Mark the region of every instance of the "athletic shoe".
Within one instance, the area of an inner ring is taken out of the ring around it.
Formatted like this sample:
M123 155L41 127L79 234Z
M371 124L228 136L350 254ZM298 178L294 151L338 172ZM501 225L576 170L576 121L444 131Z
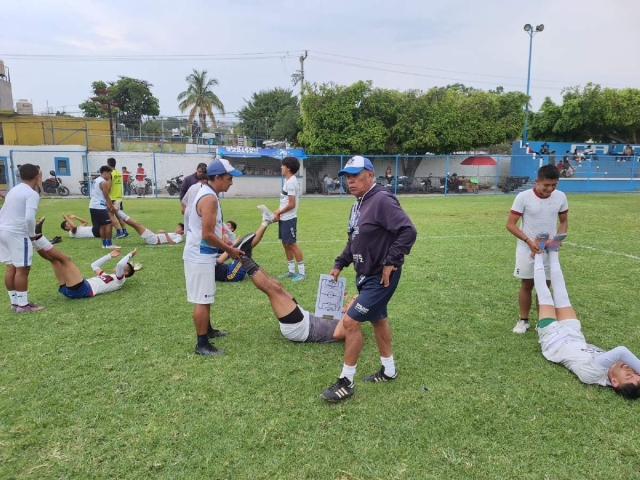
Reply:
M306 275L297 273L296 275L292 277L292 282L298 282L306 279Z
M12 312L15 312L17 308L17 305L13 304L12 304L10 308Z
M56 244L62 242L62 240L60 236L56 236L52 238L50 242L52 244Z
M361 379L365 382L382 382L389 381L393 380L397 378L397 372L392 376L387 376L384 372L386 367L382 366L380 370L374 374L368 375Z
M288 272L284 274L278 276L278 278L291 278L296 276L296 273L292 272Z
M101 248L106 249L121 249L121 247L114 244L108 246L104 246Z
M45 307L34 304L33 302L29 302L27 305L21 306L17 306L15 312L18 313L23 313L39 311L44 309Z
M228 333L229 332L216 329L214 329L208 333L208 338L212 338L223 337L228 335Z
M125 233L120 233L116 235L115 238L117 239L121 239L125 237L126 235L123 234Z
M349 381L346 377L342 377L337 380L337 382L332 385L328 388L322 392L320 397L325 400L332 403L339 402L353 395L355 388L354 383Z
M142 269L143 268L142 264L138 262L135 262L132 264L134 271L138 271Z
M42 226L45 220L45 217L41 217L43 218L39 219L37 223L36 222L35 232L36 236L38 234L42 234Z
M545 246L549 238L549 234L546 232L542 232L537 235L537 236L535 241L539 249L543 251L545 250Z
M273 212L268 209L265 205L258 205L257 207L262 213L262 221L267 223L268 224L272 224L274 221L274 216Z
M518 320L518 321L512 330L513 333L519 334L523 334L527 332L527 331L530 327L530 323L527 321L522 320Z
M223 355L225 352L208 343L204 346L203 347L199 347L196 345L195 349L195 353L199 355Z
M562 243L562 242L567 236L566 232L562 234L556 234L551 240L547 241L545 247L548 252L551 251L557 252Z
M122 235L123 238L125 238L129 236L129 233L127 232L123 232Z
M249 233L242 237L237 243L236 249L237 248L244 252L244 255L251 258L252 248L252 241L255 236L255 233Z

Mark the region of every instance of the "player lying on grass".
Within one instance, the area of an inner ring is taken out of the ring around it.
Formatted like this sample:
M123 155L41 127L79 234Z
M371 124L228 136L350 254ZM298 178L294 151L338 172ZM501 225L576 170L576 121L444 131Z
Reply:
M123 220L128 225L134 228L147 245L152 245L169 244L174 245L182 242L184 235L184 224L179 222L174 231L175 232L168 232L164 230L157 230L155 234L149 229L126 214L119 210L116 215Z
M93 226L89 225L87 220L71 213L67 213L62 215L64 219L61 224L61 228L68 232L70 238L100 238L100 230L99 226Z
M553 297L547 285L542 253L534 254L534 283L539 301L539 321L536 327L543 356L551 362L560 363L573 372L583 383L610 386L619 394L628 399L640 398L640 360L624 346L619 346L607 352L587 342L581 330L581 325L569 299L562 270L559 262L558 249L561 239L554 238L551 242L547 233L540 233L536 241L540 250L548 252L551 283L553 290Z
M39 255L50 262L59 284L59 292L70 299L87 298L121 289L127 279L135 274L134 266L128 262L137 252L136 248L120 260L112 274L107 274L101 269L102 265L111 259L120 256L120 250L115 250L90 264L96 276L86 279L68 255L65 254L52 245L45 237L41 237L33 243Z
M281 331L284 337L291 341L298 342L306 342L327 343L344 340L344 329L342 325L342 320L326 319L316 316L301 308L293 296L285 290L282 284L259 267L246 252L241 258L242 264L253 284L268 296L273 312L278 319ZM358 296L350 300L343 311L344 314Z

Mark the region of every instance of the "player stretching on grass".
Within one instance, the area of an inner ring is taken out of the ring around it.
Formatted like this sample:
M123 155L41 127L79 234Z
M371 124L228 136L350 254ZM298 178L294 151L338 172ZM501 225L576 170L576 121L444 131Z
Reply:
M542 252L534 255L534 281L539 303L539 321L536 328L543 356L551 362L560 363L577 375L583 383L610 386L619 394L628 399L636 399L640 397L640 360L624 346L619 346L607 352L587 342L581 330L581 324L570 302L559 260L558 249L561 239L555 238L548 242L549 235L542 232L535 241L539 250L548 252L549 268L553 291L553 297L547 284Z

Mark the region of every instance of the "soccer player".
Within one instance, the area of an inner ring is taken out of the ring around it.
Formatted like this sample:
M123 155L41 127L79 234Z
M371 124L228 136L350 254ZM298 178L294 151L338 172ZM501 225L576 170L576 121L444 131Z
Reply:
M623 345L608 351L587 343L581 329L581 324L570 302L558 255L559 239L548 240L549 235L540 233L535 240L541 253L534 254L534 282L539 303L537 331L542 354L549 361L562 364L576 375L583 383L610 386L620 395L628 399L640 399L640 360ZM546 278L546 269L543 259L543 251L548 252L548 265L553 293L552 297Z
M254 262L252 258L244 254L241 258L242 264L254 285L268 296L273 312L278 319L281 332L284 337L293 342L306 342L327 343L339 341L344 339L343 320L327 319L316 316L301 308L293 296L287 292L279 281L270 276ZM351 306L358 296L354 296L347 304L343 310L344 314Z
M87 220L74 214L68 213L62 215L64 219L61 224L61 228L68 233L70 238L100 238L100 227L96 225L89 226ZM80 226L76 224L76 221L80 222Z
M7 194L3 205L0 211L0 262L6 263L5 280L5 285L9 295L11 304L11 310L17 313L23 313L43 310L43 306L36 305L28 300L28 282L33 253L32 241L39 237L36 233L36 214L39 203L39 196L35 189L38 182L39 170L37 166L30 164L23 164L20 168L21 183L12 188Z
M122 201L123 193L123 176L116 168L116 159L111 157L107 159L107 165L112 168L111 177L111 181L110 198L117 212L123 210L123 205ZM126 225L120 217L116 218L115 214L111 213L110 216L112 224L116 225L116 239L127 237L129 235L126 229ZM116 220L121 228L117 228Z
M164 230L159 230L155 233L126 214L119 210L116 215L127 224L134 228L147 245L153 245L170 244L172 245L177 244L182 242L184 234L184 224L179 223L173 232L168 232Z
M512 331L517 334L523 334L530 328L529 317L532 301L532 293L534 284L533 275L533 260L530 253L542 253L534 241L535 235L539 232L547 232L553 236L557 233L566 233L568 228L568 216L569 208L567 199L565 194L557 189L560 173L557 167L553 165L544 165L538 171L534 188L520 193L515 198L506 223L506 229L517 238L516 261L514 276L521 280L520 290L518 296L520 317ZM517 224L520 219L520 228Z
M281 278L291 277L292 281L296 282L306 279L306 273L303 259L303 255L297 243L297 213L301 190L296 175L300 167L300 163L296 157L286 157L282 160L281 169L282 175L286 178L280 196L280 206L274 213L274 220L279 223L279 239L281 239L287 260L288 271ZM296 261L298 268L298 272L296 275Z
M92 224L98 226L103 248L121 248L112 244L112 223L108 212L115 214L116 210L109 195L111 187L111 167L103 165L100 169L100 174L93 182L89 207L90 211Z

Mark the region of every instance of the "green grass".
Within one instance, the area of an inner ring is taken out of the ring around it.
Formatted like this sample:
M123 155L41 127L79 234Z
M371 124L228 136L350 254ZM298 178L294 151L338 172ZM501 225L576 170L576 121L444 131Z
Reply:
M389 310L399 379L392 384L357 384L355 397L337 405L324 404L318 394L340 374L344 345L293 344L282 338L266 297L247 280L237 284L218 284L212 324L232 333L215 343L228 353L219 359L194 356L195 337L184 287L181 247L146 247L136 235L121 242L127 248L138 246L143 267L120 292L72 302L58 294L50 266L36 255L31 275L30 299L47 306L42 313L19 315L9 313L6 296L0 322L0 478L154 478L383 479L516 478L521 479L640 478L640 403L625 402L610 389L582 384L568 370L543 360L533 331L521 337L510 333L517 318L517 280L512 277L515 240L503 228L513 196L449 198L401 198L403 206L415 222L419 235ZM606 349L623 344L640 353L638 282L640 275L640 198L636 195L593 195L570 195L570 237L561 254L570 294L590 341ZM284 284L303 306L313 308L319 273L327 273L343 247L351 199L303 199L300 206L299 237L310 280ZM180 220L178 200L125 200L127 212L152 228L170 228ZM275 208L275 199L223 199L224 218L236 220L244 233L260 222L256 205L262 201ZM62 210L86 215L88 201L43 199L40 213L48 216L44 231L49 237L60 234L58 217ZM276 229L271 227L253 257L274 276L286 268ZM88 275L90 262L103 254L98 241L65 239L60 245ZM357 378L377 370L379 361L370 326L365 327L365 344L358 366ZM352 292L354 273L345 271Z

